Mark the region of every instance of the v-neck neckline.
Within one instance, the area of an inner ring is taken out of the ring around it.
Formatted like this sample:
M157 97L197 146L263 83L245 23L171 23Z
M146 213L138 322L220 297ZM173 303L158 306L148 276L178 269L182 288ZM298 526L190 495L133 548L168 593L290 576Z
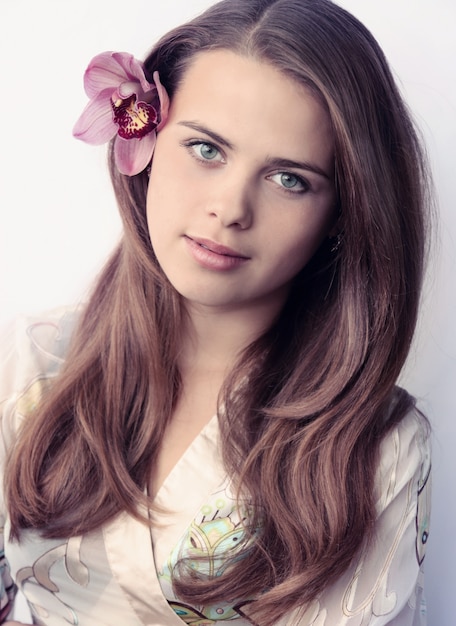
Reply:
M174 547L188 527L204 501L226 478L226 473L222 462L219 441L219 431L218 418L215 414L194 439L166 477L158 491L154 501L158 512L154 512L151 528L154 557L157 571L160 570Z
M179 459L158 490L155 501L158 511L153 513L151 526L145 524L123 512L103 529L106 550L112 573L114 577L128 596L136 613L144 624L148 624L151 604L167 618L166 623L174 623L182 625L182 620L175 615L162 591L158 575L173 549L188 527L204 501L222 484L226 477L219 449L219 434L218 419L215 414L191 443ZM134 579L125 563L134 560L136 570Z

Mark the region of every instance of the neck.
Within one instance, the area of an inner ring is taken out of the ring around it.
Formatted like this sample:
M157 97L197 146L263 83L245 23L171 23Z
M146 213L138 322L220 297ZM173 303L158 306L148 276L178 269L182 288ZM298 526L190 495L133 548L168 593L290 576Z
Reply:
M196 369L210 373L224 375L235 363L241 352L251 343L267 330L273 322L281 307L273 307L260 304L256 307L238 308L234 309L202 306L192 303L185 303L188 317L188 325L184 332L182 349L180 358L182 370L191 369Z

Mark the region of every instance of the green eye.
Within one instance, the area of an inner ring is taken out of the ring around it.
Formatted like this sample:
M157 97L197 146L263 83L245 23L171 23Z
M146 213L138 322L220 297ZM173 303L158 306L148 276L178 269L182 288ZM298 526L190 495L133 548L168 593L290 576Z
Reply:
M201 143L203 144L199 144L199 150L198 150L201 156L202 157L207 160L212 160L216 158L218 154L218 151L213 145L205 143Z
M300 176L297 175L290 172L279 172L268 177L281 188L286 191L297 194L304 193L308 191L310 187L307 181Z
M298 177L288 173L282 173L280 177L280 181L283 186L287 188L293 188L300 184L300 179L299 181Z
M203 164L211 162L224 163L225 159L222 151L214 144L201 140L193 139L182 143L181 145L187 149L192 157L196 159L199 162Z

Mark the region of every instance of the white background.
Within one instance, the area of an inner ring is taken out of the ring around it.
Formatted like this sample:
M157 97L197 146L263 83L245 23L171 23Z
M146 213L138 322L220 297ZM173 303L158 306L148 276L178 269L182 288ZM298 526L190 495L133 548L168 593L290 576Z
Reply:
M20 313L31 313L80 300L116 240L120 227L106 169L104 148L94 148L72 139L71 129L86 102L82 84L83 71L93 55L105 50L129 51L141 59L159 35L211 4L210 0L137 0L134 4L119 0L0 0L0 323L4 324ZM370 28L383 47L426 140L433 167L439 203L439 224L418 337L402 382L420 399L434 426L434 496L431 538L427 560L427 593L429 608L429 626L455 626L452 602L455 591L456 449L455 415L456 357L456 293L454 276L456 269L456 212L454 208L456 169L456 4L448 0L341 0L341 4L361 19Z

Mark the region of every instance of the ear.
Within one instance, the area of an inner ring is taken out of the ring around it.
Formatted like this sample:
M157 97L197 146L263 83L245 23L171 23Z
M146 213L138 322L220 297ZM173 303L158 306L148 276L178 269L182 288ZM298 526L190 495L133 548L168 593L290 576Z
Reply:
M153 72L153 78L157 91L159 99L160 105L160 121L156 129L157 133L164 126L167 120L169 109L170 102L169 97L166 90L161 83L160 80L158 71Z

